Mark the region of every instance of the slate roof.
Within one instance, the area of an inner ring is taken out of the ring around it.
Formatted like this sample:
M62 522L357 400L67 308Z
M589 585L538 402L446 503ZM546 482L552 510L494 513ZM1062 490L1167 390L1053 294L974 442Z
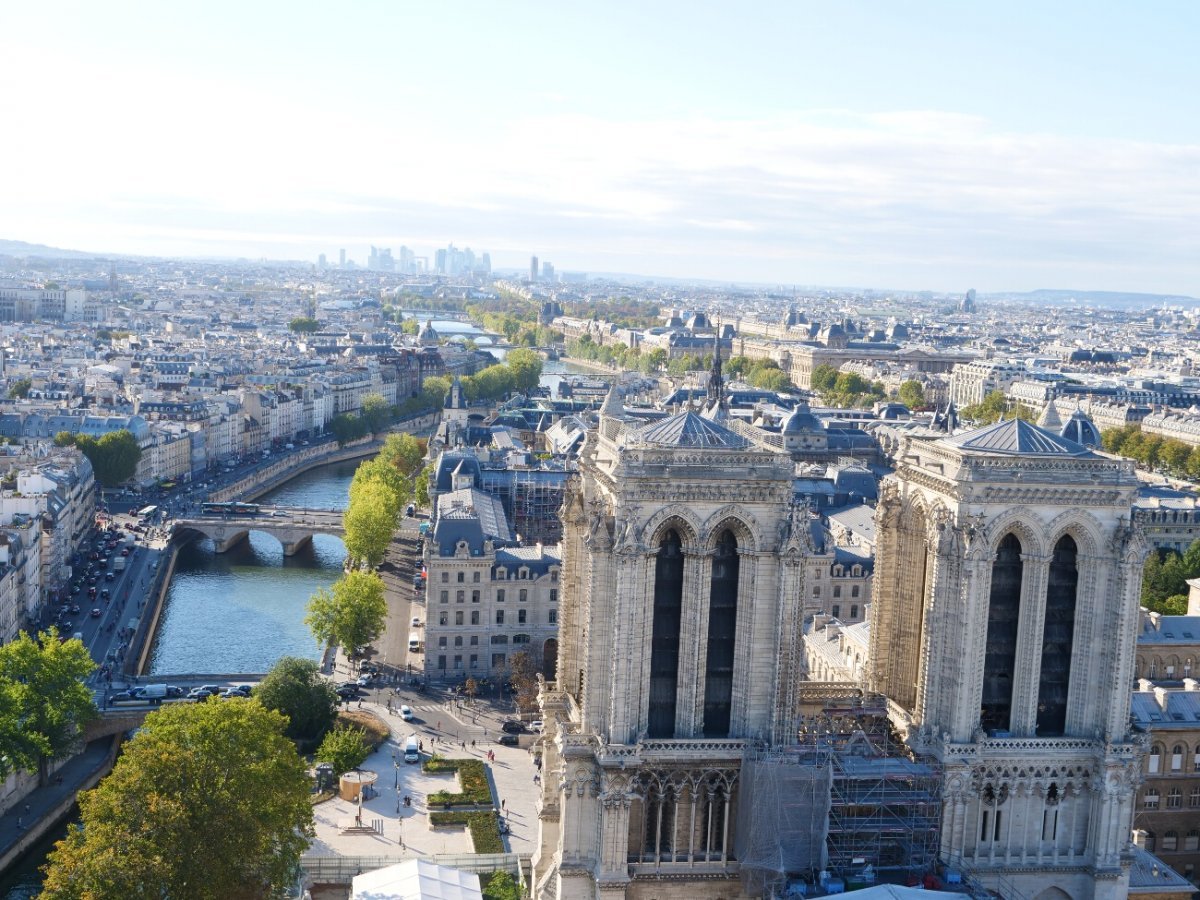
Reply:
M1093 455L1089 449L1075 442L1020 419L1009 419L945 439L947 443L964 450L993 455L1036 456L1063 456L1080 457Z
M1130 869L1129 892L1131 896L1140 893L1157 894L1161 892L1180 892L1193 890L1194 886L1186 879L1177 873L1161 860L1144 849L1134 846L1133 851L1133 863Z
M748 446L748 441L720 424L688 410L638 429L634 434L634 440L655 445L688 448L743 449Z

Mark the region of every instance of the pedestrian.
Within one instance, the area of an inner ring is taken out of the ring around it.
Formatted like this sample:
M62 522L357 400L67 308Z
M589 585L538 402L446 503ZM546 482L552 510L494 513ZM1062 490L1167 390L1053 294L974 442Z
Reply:
M472 739L471 744L471 748L474 750L476 747L476 741Z
M23 821L22 817L18 817L17 822L17 828L18 830L22 830L24 826L23 825Z
M434 729L440 731L440 720L438 720Z
M29 814L31 810L31 806L29 803L25 803L24 806L24 810L25 814Z
M502 798L501 808L502 812L505 810L506 804L506 800Z

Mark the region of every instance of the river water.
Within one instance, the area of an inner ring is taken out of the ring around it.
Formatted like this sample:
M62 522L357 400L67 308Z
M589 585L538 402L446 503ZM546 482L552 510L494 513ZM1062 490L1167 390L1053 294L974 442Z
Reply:
M340 576L346 552L340 538L317 534L311 544L292 557L284 558L279 542L265 533L250 532L249 540L223 554L215 554L211 540L192 542L179 552L150 664L150 674L207 674L264 673L284 654L318 659L320 650L303 621L306 604L316 590L327 587ZM348 501L348 490L357 462L315 468L259 499L265 503L311 508L344 509ZM546 362L541 383L555 392L564 372L579 371L559 361ZM459 324L435 322L435 328Z
M223 554L216 553L210 540L195 541L179 551L150 665L151 674L195 673L200 674L264 673L283 655L319 658L321 650L302 620L307 602L319 588L326 588L340 576L345 555L344 543L334 536L318 535L294 556L284 558L279 541L265 533L251 531L249 539ZM348 488L358 463L352 462L315 468L262 497L260 502L312 508L344 509L348 499Z

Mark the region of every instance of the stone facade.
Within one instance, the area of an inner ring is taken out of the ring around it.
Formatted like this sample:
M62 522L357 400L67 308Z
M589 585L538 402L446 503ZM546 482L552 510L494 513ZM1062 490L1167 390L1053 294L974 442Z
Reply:
M995 887L1005 884L1026 897L1121 898L1128 892L1133 808L1147 737L1130 729L1130 692L1139 622L1138 593L1147 544L1129 515L1138 488L1131 462L1100 457L1086 448L1016 419L949 439L906 438L895 474L885 479L877 512L879 543L873 587L870 681L892 701L893 720L912 746L943 761L945 777L941 857Z
M572 483L564 505L563 583L557 682L546 686L540 699L547 724L538 849L534 856L534 895L540 898L728 898L744 896L735 859L737 805L756 802L739 787L743 754L749 742L765 748L794 739L798 720L798 686L804 672L801 617L806 555L812 552L807 508L792 505L791 464L786 456L757 448L717 422L686 412L649 426L635 427L611 395L580 453L580 478Z

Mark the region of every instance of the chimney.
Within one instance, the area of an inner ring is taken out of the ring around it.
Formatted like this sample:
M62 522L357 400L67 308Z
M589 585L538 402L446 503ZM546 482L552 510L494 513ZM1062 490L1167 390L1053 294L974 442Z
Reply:
M1143 692L1148 692L1154 690L1154 685L1151 680L1144 678L1140 678L1138 681L1138 691Z
M1193 678L1185 678L1183 681L1183 688L1187 691L1196 691L1200 690L1200 682Z
M1155 687L1153 691L1162 711L1165 713L1168 711L1170 693L1166 688L1160 687Z
M1149 619L1152 626L1155 631L1161 630L1161 620L1162 616L1161 613L1155 612L1149 612Z

